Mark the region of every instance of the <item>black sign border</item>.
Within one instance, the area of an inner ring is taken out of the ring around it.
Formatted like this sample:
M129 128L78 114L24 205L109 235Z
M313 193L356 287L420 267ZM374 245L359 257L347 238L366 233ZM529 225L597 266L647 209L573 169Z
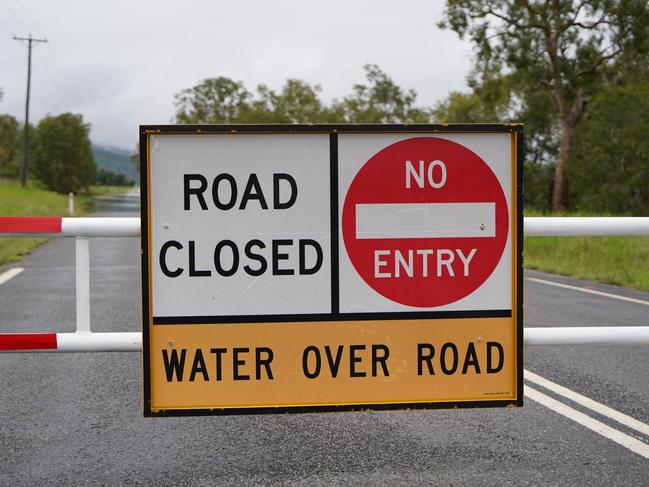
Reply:
M524 130L522 124L311 124L277 125L253 124L193 125L141 125L139 131L141 207L142 335L143 379L143 417L166 417L329 412L356 411L504 407L523 407L523 365L524 361L523 312L523 197ZM259 407L241 408L171 409L153 411L151 407L150 352L149 325L227 323L296 321L341 321L360 320L465 318L474 317L511 317L512 310L495 310L376 313L339 313L338 275L339 269L338 253L339 243L338 214L338 168L337 135L346 133L427 134L444 133L509 133L516 136L516 264L516 332L517 336L516 395L515 399L435 402ZM153 318L150 314L149 249L149 136L157 134L199 135L210 134L297 134L302 133L330 134L330 173L331 191L330 198L332 262L332 314L270 315Z

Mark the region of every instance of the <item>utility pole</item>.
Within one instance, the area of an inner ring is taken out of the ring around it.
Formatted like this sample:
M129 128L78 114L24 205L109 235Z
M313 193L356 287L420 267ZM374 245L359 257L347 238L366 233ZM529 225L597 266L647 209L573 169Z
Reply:
M26 184L28 173L28 147L29 125L29 106L30 96L31 74L31 56L33 43L43 42L47 42L47 39L41 39L33 38L31 34L26 38L14 36L13 40L28 41L28 61L27 84L25 114L24 137L23 159L20 172L21 185L24 187Z

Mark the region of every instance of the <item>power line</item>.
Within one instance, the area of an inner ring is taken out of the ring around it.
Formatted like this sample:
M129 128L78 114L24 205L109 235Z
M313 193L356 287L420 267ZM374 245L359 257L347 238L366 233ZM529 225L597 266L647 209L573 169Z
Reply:
M70 111L77 103L70 93L70 91L65 87L65 83L62 74L55 76L57 74L52 67L52 58L45 55L45 51L37 51L35 55L36 59L42 61L45 68L45 72L43 72L43 77L38 76L42 80L46 78L48 83L52 88L62 103L70 107L66 110L61 111ZM47 43L46 47L50 46L51 42ZM57 104L60 108L61 104L57 103Z
M25 114L24 137L24 143L23 158L20 175L22 187L26 185L28 170L28 147L29 125L29 106L30 96L31 74L31 66L32 48L34 43L46 43L48 39L41 39L33 38L30 33L28 38L14 36L13 40L28 41L28 61L27 84Z
M27 18L34 28L35 27L41 34L45 35L45 31L36 23L34 19L29 12L18 0L14 0L14 1L22 10L25 14L26 14ZM2 1L6 4L6 0Z
M8 24L3 21L1 17L0 19L0 24L2 24L7 30L9 32L13 35L15 36L15 32L8 26Z
M65 99L67 103L73 107L78 107L79 104L76 98L68 88L65 82L65 78L59 62L51 43L51 42L46 45L46 49L47 54L42 58L45 63L45 67L49 74L48 80L51 86ZM12 0L21 10L29 24L38 31L45 37L45 31L22 3L17 0ZM23 26L25 25L8 4L7 0L2 0L12 14Z
M78 107L79 104L76 98L68 88L65 81L65 77L55 54L56 53L49 42L46 47L55 68L54 70L61 84L52 77L53 80L56 84L59 90L65 94L74 107Z
M41 99L41 103L48 103L54 106L58 113L62 113L69 110L65 109L66 102L62 97L60 91L54 83L52 78L45 73L41 73L42 70L35 69L34 72L42 87L48 92L44 93L45 99ZM34 58L38 60L39 56L36 52ZM36 100L39 94L36 94L34 98Z
M30 30L22 21L17 15L6 1L7 0L2 0L4 4L10 13L18 22L22 27L23 29L28 31Z

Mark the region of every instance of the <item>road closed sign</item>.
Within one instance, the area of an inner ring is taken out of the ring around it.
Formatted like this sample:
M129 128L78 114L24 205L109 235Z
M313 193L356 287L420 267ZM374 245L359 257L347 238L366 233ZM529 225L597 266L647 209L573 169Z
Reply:
M522 406L522 125L363 125L267 126L141 126L144 403L145 416L497 406Z

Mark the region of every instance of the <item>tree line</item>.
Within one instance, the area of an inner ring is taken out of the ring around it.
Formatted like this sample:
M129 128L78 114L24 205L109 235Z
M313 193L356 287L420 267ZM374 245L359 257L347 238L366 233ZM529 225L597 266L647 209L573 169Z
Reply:
M470 40L474 47L473 67L468 79L468 90L452 92L433 107L418 107L416 91L400 87L375 64L365 65L365 80L353 86L348 96L326 103L319 85L289 78L278 91L261 84L252 92L241 82L222 76L206 79L175 95L175 122L196 124L275 123L490 123L523 122L525 126L525 206L544 211L573 211L641 215L649 209L649 83L649 4L644 0L448 0L440 26ZM12 138L5 135L16 130L17 122L12 117L0 116L0 175L16 174L15 153L20 151L19 135ZM50 137L46 131L40 136L40 122L34 148L34 170L38 173L37 153L57 154L56 150L37 148ZM64 114L68 123L71 117L79 117L74 123L83 126L80 116Z
M320 99L321 86L290 78L278 92L262 84L256 87L256 93L251 93L242 82L223 77L207 79L191 88L185 89L175 97L176 123L274 123L278 124L311 123L425 123L430 121L432 113L430 109L415 107L416 96L415 90L406 90L400 87L376 65L370 64L364 66L366 79L364 83L355 84L350 95L327 104Z
M444 19L439 25L473 42L475 55L469 93L453 93L444 106L447 116L460 116L474 121L518 119L526 123L527 139L526 195L528 201L540 208L640 214L647 211L649 202L647 157L643 151L648 120L646 95L649 84L649 5L646 0L447 0Z
M84 122L81 114L64 113L56 116L49 115L41 119L37 125L29 127L28 151L29 175L32 180L37 180L49 189L60 193L77 192L83 189L88 189L90 185L96 182L97 170L92 151L89 135L90 125ZM0 114L0 177L10 179L18 179L23 158L24 128L15 117L7 114Z
M322 101L320 86L291 78L278 92L260 84L253 94L240 82L224 77L211 78L181 92L175 98L177 123L413 123L446 122L471 123L524 122L526 131L525 198L527 207L545 211L576 211L640 215L649 211L649 156L647 152L649 121L649 6L645 0L559 0L555 1L509 0L448 0L440 26L470 40L474 47L474 64L468 79L469 91L455 91L433 107L417 107L415 91L401 88L376 65L365 65L366 82L354 85L350 95L327 104Z

